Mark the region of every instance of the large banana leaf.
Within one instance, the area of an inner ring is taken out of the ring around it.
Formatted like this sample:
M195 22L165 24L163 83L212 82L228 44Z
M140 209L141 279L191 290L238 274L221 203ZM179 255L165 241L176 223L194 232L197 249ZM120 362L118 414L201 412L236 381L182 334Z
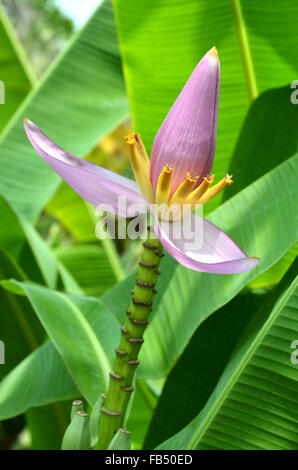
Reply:
M2 227L0 234L0 256L1 262L0 279L14 278L22 281L28 280L44 284L54 288L58 285L64 291L81 294L81 290L65 267L56 258L46 243L34 228L22 217L18 217L4 199L0 197L0 216ZM0 374L1 378L26 356L43 342L45 337L45 332L28 302L25 298L16 297L0 287L1 319L1 340L5 343L7 356L5 365L1 367Z
M51 408L51 414L60 417L60 407L56 410L56 403L60 400L71 400L79 397L80 393L70 376L61 357L50 341L49 340L15 367L15 368L3 381L0 386L0 420L4 420L29 411L30 420L42 413L43 409L42 405L52 403L55 408ZM154 405L147 395L142 392L145 387L137 382L136 391L133 400L134 405L127 425L132 433L132 440L134 448L138 449L142 447L143 440L152 415ZM56 420L50 419L51 426L54 426ZM42 448L47 448L44 442ZM35 435L35 446L36 440L38 436Z
M0 198L0 215L2 226L0 234L0 279L14 278L21 281L29 280L55 287L61 276L60 288L71 292L82 293L76 283L63 265L55 257L45 242L30 224L21 217L19 219L3 198ZM28 300L23 297L16 297L0 286L1 324L1 340L4 341L6 352L6 363L1 366L0 373L1 379L19 363L25 357L37 348L44 341L46 333L34 312Z
M292 90L289 83L286 87L268 90L260 95L251 105L246 116L229 165L229 172L234 175L234 183L224 194L223 200L226 200L234 195L270 170L290 157L297 152L298 140L298 106L293 105L290 98Z
M4 86L4 90L1 89L0 93L4 92L4 97L0 96L1 111L0 116L0 132L26 96L35 80L33 73L28 63L21 45L18 40L11 24L5 13L0 3L0 42L1 46L0 53L0 78Z
M47 341L17 365L2 381L0 387L0 420L4 420L23 413L33 407L38 407L62 400L73 399L80 396L80 394L57 351L50 341Z
M90 296L100 296L117 282L116 278L108 258L103 248L94 244L81 244L61 247L55 250L55 254L76 280L86 294Z
M152 449L184 428L202 409L208 400L216 385L224 369L239 338L256 311L269 294L251 293L240 294L227 304L221 308L210 317L197 329L183 353L168 376L157 405L146 438L144 448Z
M251 322L241 337L218 384L203 410L190 424L177 434L162 444L159 448L168 449L256 449L270 450L297 449L298 436L297 423L298 417L296 392L297 392L298 373L297 366L291 362L291 343L298 334L298 325L296 316L298 304L298 288L297 265L295 265L265 304L255 314Z
M2 284L13 292L26 295L30 301L38 317L61 356L74 380L81 392L91 404L94 404L101 393L106 390L108 382L108 374L112 367L116 338L120 336L119 324L114 317L105 307L101 301L91 297L71 296L36 285L17 281L3 281Z
M63 182L59 187L53 198L49 202L46 207L46 212L59 221L63 228L67 230L76 242L88 242L97 240L95 233L95 225L90 215L87 204L78 194L73 191L73 189Z
M12 258L17 266L22 269L25 277L35 282L47 285L52 288L56 287L60 276L62 280L62 284L61 288L71 293L82 293L82 291L63 265L57 259L47 244L40 235L28 221L23 217L18 215L10 206L4 198L0 197L0 216L3 229L0 231L0 248L8 253Z
M9 397L8 407L2 408L0 403L0 417L3 412L5 417L10 417L11 410L9 404L12 400L20 412L26 411L30 407L30 403L33 399L34 405L38 404L38 393L41 400L49 400L48 394L51 393L52 383L56 391L56 385L60 383L63 393L63 400L69 393L68 388L74 393L79 394L75 387L55 349L51 348L46 356L38 354L38 362L29 364L30 360L25 359L26 368L26 384L20 381L24 367L19 365L24 357L31 353L30 359L36 357L34 350L44 341L45 332L26 297L16 296L0 286L1 324L1 339L4 343L6 360L0 369L0 378L5 377L15 367L11 378L15 381L13 391L19 395L16 397L8 391ZM63 414L64 406L57 402L46 408L33 408L26 417L29 422L33 448L59 448L64 429L68 424ZM25 275L17 266L9 255L0 250L0 279L13 277L23 280ZM51 383L44 383L49 377L48 373L51 363L54 367L52 373L55 378ZM58 358L52 361L50 356L51 351ZM4 394L5 396L5 388L10 386L5 379ZM46 428L40 424L47 420ZM59 385L58 394L57 399L59 399Z
M45 283L51 287L55 287L58 276L58 263L46 244L32 226L17 216L4 199L0 197L0 215L2 227L0 233L0 253L1 263L0 276L1 280L12 277L19 280L30 280L41 283ZM27 300L23 298L17 298L7 291L1 288L0 292L1 312L1 340L5 343L7 356L5 365L1 367L0 374L1 378L27 355L41 344L45 337L45 332Z
M227 200L246 186L295 153L298 145L298 107L293 105L290 99L292 90L288 84L286 87L266 91L255 100L250 107L241 130L230 164L230 173L234 175L234 184L223 194L223 200ZM269 270L253 281L250 286L254 288L278 283L285 273L297 254L297 247L293 247L281 260Z
M298 40L296 29L298 18L298 3L294 0L288 0L286 8L283 0L267 1L251 0L247 2L240 0L188 0L176 2L169 0L154 1L150 0L132 0L128 9L126 0L114 0L124 70L135 130L141 133L148 148L152 145L154 136L183 85L201 57L214 45L218 47L221 64L221 85L217 144L214 169L219 177L225 174L230 166L232 153L243 121L252 100L265 90L285 85L297 78L298 66L297 60ZM220 203L220 196L209 204L208 211ZM238 176L237 168L233 168L233 173ZM273 160L271 168L277 164Z
M65 183L60 185L54 196L49 202L46 207L46 211L58 220L61 224L71 235L75 241L98 241L95 234L95 226L97 221L95 215L94 207L85 201ZM118 281L124 279L124 272L117 252L113 241L108 238L101 239L102 248L105 253L106 262L105 264L108 268L108 272L113 273L113 277ZM100 273L94 277L92 282L100 284L100 282L105 282L102 278L99 280ZM100 268L102 274L104 269Z
M45 333L32 308L28 300L23 297L17 297L0 286L1 333L1 340L5 345L6 360L0 369L0 380L25 357L41 344L45 337ZM14 278L22 281L26 279L25 275L17 266L11 257L7 253L0 249L0 279L1 281L7 278Z
M247 287L255 289L262 288L276 284L280 281L298 254L298 243L296 243L282 258L267 271L262 274L248 284Z
M26 414L26 420L28 427L30 430L31 441L30 450L60 450L63 436L69 423L71 403L59 402L61 403L56 403L50 406L31 408Z
M66 49L57 59L44 77L29 95L10 121L0 138L1 173L0 178L0 193L4 195L16 211L33 220L47 201L53 194L59 183L59 177L40 159L26 138L23 127L23 116L28 116L49 134L52 139L75 155L83 156L96 144L99 139L124 119L128 115L128 110L112 10L110 2L106 0L97 9L82 31L75 35Z

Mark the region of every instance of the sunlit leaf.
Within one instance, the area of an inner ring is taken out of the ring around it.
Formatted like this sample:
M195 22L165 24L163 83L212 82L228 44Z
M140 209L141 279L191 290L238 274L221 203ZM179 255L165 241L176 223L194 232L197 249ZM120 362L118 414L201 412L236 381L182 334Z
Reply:
M298 68L297 62L298 38L296 31L298 16L298 4L294 0L287 3L286 9L283 0L261 2L257 0L246 2L242 0L189 0L175 3L171 0L161 0L153 4L151 0L132 0L128 9L125 0L115 0L116 19L119 30L119 41L123 57L124 71L135 130L141 133L148 148L152 145L154 136L175 99L194 68L203 55L215 44L218 48L221 65L221 79L219 117L214 172L220 177L225 174L230 166L232 154L244 119L251 102L263 91L288 84L297 78ZM209 204L208 212L221 202L220 195ZM289 89L288 101L292 90Z
M99 395L106 390L108 382L108 374L112 368L111 364L114 357L115 344L120 334L119 325L113 316L104 306L100 300L90 297L71 296L39 286L27 283L20 283L16 281L3 281L2 285L13 290L15 285L22 289L25 295L27 295L38 317L61 356L80 391L91 404L95 403Z
M116 283L116 279L108 258L104 250L101 246L91 245L85 244L87 245L77 245L61 247L55 251L55 252L58 257L87 295L93 296L99 296Z
M21 45L6 14L0 3L0 42L1 46L0 59L0 77L1 81L0 90L0 102L1 106L0 121L0 129L1 131L8 121L29 92L35 80L35 78ZM4 88L2 90L2 83Z
M105 0L99 6L84 28L76 34L45 75L11 119L0 139L1 168L0 183L0 193L4 195L17 212L33 221L59 185L60 179L37 154L26 137L23 127L23 119L25 115L35 122L58 144L70 152L78 156L83 156L94 147L100 138L119 124L128 115L128 110L112 10L110 2Z

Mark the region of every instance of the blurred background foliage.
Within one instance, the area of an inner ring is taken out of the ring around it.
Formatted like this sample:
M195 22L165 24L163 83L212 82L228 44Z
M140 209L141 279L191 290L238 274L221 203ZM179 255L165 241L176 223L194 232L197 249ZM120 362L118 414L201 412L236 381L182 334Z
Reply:
M237 276L217 276L187 271L166 255L153 312L141 358L132 410L128 423L135 448L154 448L170 437L167 445L179 448L297 448L297 402L293 395L297 382L297 366L290 363L290 339L297 339L297 298L295 294L297 265L290 267L298 254L296 240L298 109L290 100L290 84L298 75L297 1L191 0L135 0L125 1L71 2L48 0L2 0L0 15L0 78L5 84L5 105L0 108L0 217L0 271L1 339L6 345L6 363L0 369L0 448L58 449L68 423L71 399L83 397L89 412L106 384L105 371L112 358L141 247L140 241L96 239L94 209L70 189L37 156L24 135L22 120L26 114L62 146L74 154L132 178L124 136L133 130L140 132L148 148L172 103L199 59L216 43L221 61L221 90L215 170L218 179L228 171L235 175L235 184L205 207L210 220L229 233L248 253L262 258L257 270Z
M74 30L74 25L71 19L65 17L62 12L52 0L3 0L3 5L20 40L25 50L31 66L33 69L36 77L40 77L69 39Z

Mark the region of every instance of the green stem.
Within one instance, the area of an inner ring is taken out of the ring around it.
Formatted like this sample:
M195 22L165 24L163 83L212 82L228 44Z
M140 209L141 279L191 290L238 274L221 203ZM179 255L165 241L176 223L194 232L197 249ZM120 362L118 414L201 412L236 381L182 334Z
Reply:
M116 349L116 356L113 370L110 374L110 382L108 391L105 398L104 405L101 410L101 414L99 437L96 449L106 449L115 433L124 424L125 413L133 388L132 383L136 367L139 363L138 357L139 351L143 342L143 335L148 322L148 318L151 311L153 297L156 291L154 287L160 273L158 268L162 255L162 246L158 239L152 237L149 230L148 238L143 245L144 249L139 265L135 286L132 292L132 298L130 306L126 312L127 316L125 324L121 329L121 337L120 344Z

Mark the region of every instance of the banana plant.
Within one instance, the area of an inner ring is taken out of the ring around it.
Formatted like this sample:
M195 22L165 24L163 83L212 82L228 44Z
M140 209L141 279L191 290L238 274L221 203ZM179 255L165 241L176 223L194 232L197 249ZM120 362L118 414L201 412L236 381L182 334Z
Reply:
M298 139L297 68L298 39L294 29L298 19L297 2L267 2L236 0L139 1L103 0L83 26L75 32L40 80L34 77L24 51L4 10L0 9L0 70L7 94L0 122L0 212L1 216L0 253L1 350L6 354L0 361L0 437L12 448L127 451L142 449L193 450L296 450L298 409L295 395L298 381L297 266L297 143Z

